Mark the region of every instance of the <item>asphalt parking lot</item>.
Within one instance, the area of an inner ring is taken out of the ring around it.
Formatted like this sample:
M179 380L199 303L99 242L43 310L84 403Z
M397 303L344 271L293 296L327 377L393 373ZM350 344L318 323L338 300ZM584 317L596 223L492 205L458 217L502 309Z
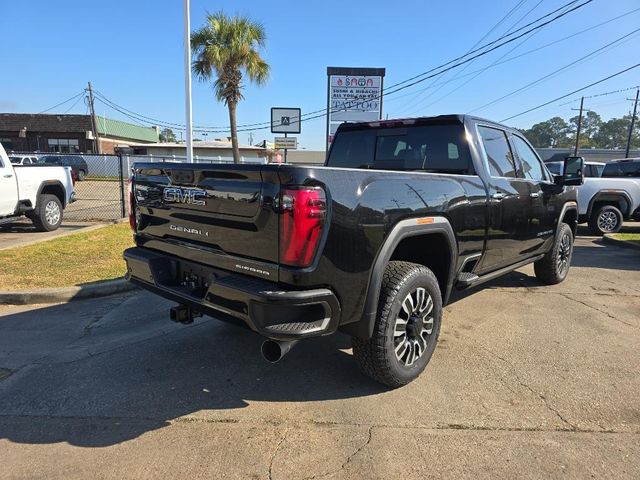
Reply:
M640 478L640 253L580 237L577 242L569 280L553 288L538 285L529 266L474 291L458 295L447 308L440 341L431 364L418 380L399 390L388 390L360 375L351 357L348 338L338 335L301 342L280 364L266 364L259 355L260 338L250 332L205 318L187 327L172 324L168 319L169 303L145 292L49 306L0 307L0 478L244 478L259 479L362 478L590 478Z

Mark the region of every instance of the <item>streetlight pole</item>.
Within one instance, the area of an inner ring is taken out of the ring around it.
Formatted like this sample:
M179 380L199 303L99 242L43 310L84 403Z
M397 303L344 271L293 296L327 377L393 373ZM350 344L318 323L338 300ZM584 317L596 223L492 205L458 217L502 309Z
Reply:
M187 161L193 164L193 141L192 118L192 89L191 66L190 26L190 0L184 0L184 57L185 79L185 99L186 121L186 145Z

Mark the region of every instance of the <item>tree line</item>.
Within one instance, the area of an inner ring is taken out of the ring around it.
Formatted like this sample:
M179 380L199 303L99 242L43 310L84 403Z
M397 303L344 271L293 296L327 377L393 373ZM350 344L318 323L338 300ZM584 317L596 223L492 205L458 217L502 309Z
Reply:
M632 115L630 114L604 121L600 115L594 111L588 110L583 113L581 126L579 148L588 148L625 149L627 144L629 130L631 123ZM559 116L554 117L542 122L534 124L530 129L521 129L532 145L538 148L545 148L550 147L554 148L575 147L577 127L579 116L575 115L567 121ZM637 114L631 141L631 149L640 148L640 127Z

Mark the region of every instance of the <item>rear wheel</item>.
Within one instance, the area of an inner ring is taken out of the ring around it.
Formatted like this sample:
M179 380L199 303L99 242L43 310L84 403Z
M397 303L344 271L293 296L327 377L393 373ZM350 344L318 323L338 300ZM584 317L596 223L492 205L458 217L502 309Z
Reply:
M442 302L438 281L430 269L418 264L394 261L389 263L385 269L373 335L368 341L357 338L352 339L354 357L360 369L368 376L379 382L392 387L398 387L406 384L417 378L427 365L434 351L439 333L442 314Z
M61 223L63 216L63 210L60 200L54 195L43 194L38 197L36 208L30 216L29 216L38 231L52 231L58 229Z
M83 170L79 170L77 175L78 181L84 181L86 177L86 172Z
M605 205L595 210L589 221L589 227L591 232L595 235L603 235L609 233L616 233L621 229L623 222L623 215L619 209L612 205Z
M542 282L546 284L557 284L562 282L568 274L572 257L573 247L573 234L569 225L562 223L560 227L553 246L542 259L534 263L534 269L536 277Z

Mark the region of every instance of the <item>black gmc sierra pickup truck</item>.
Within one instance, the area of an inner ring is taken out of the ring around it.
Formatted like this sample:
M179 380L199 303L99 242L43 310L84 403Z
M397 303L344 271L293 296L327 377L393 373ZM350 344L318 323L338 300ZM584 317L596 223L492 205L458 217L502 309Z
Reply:
M124 251L129 281L180 304L170 310L172 320L188 323L200 313L242 324L266 337L261 350L266 360L277 361L300 339L340 331L351 336L354 356L363 373L394 388L412 381L423 371L434 351L441 324L442 310L453 288L469 288L533 262L537 278L548 285L564 281L569 269L577 220L575 185L582 184L582 158L566 158L563 176L553 177L521 133L490 121L463 115L444 116L340 125L324 166L296 165L238 165L163 163L137 163L130 179L131 222L137 246Z

